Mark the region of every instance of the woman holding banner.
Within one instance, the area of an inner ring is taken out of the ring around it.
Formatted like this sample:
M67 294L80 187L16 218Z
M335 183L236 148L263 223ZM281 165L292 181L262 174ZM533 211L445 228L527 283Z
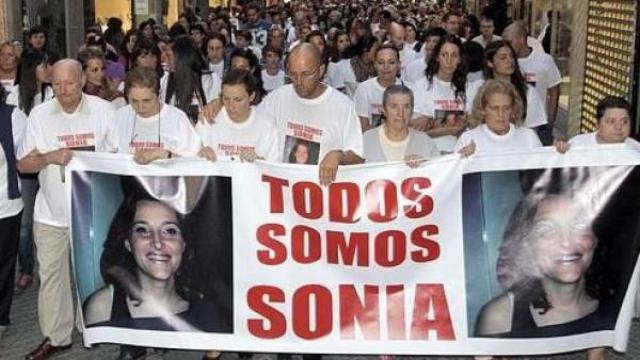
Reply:
M407 86L395 84L386 88L382 96L383 111L386 119L382 126L366 131L363 138L365 162L406 161L412 167L418 166L422 160L439 156L440 154L434 141L427 135L409 127L409 122L412 116L414 100L412 91Z
M487 80L480 88L474 100L470 120L471 129L463 133L458 140L455 150L465 156L469 156L477 152L498 152L533 149L542 146L537 134L532 130L522 126L523 103L514 86L507 82L499 80Z

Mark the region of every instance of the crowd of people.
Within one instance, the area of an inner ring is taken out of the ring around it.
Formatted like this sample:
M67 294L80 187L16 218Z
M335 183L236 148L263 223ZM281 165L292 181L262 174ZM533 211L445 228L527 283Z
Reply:
M45 338L26 358L42 360L70 346L74 320L69 260L69 224L63 172L76 150L129 153L139 165L175 157L201 157L210 161L266 161L318 165L319 183L326 185L334 181L340 166L363 163L403 161L413 168L430 159L452 153L506 152L552 145L555 135L558 151L567 152L570 146L622 143L638 148L638 143L630 137L630 105L622 98L606 97L598 107L598 131L567 140L552 131L558 112L560 73L554 61L520 21L507 22L490 9L474 15L449 1L443 7L431 2L375 2L310 1L276 5L265 8L253 3L241 7L211 9L206 19L187 8L176 23L166 27L150 18L125 33L121 19L111 18L105 31L98 26L88 28L76 58L63 58L48 48L46 28L35 26L29 31L24 45L9 40L0 46L0 142L2 146L0 172L0 335L7 329L14 286L24 289L32 285L36 260L39 280L38 311L40 329ZM220 354L211 350L204 357L215 358ZM13 284L17 257L19 277Z

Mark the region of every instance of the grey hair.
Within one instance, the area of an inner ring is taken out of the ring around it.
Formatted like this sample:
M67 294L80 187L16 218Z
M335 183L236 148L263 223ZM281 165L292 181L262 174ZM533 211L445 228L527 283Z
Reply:
M383 107L386 107L389 97L396 94L407 95L410 97L411 108L413 109L414 103L414 96L412 90L408 87L403 84L393 84L386 88L383 94Z

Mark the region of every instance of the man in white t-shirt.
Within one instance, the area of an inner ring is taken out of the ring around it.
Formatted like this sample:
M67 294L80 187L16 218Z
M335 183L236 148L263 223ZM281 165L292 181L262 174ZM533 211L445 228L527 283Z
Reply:
M412 61L416 58L417 54L414 50L405 44L406 32L406 28L397 22L393 22L389 28L389 43L398 49L399 54L400 58L400 64L401 70Z
M321 59L321 55L316 47L309 43L302 43L294 48L287 59L287 72L292 84L282 86L269 94L261 104L261 109L269 114L275 121L278 134L278 144L285 163L296 157L291 154L304 150L306 154L304 164L320 164L320 183L326 185L335 180L338 166L362 163L363 144L360 124L352 101L340 92L322 83L326 68Z
M113 124L114 110L110 103L97 97L83 94L82 89L85 80L80 63L72 59L64 59L55 64L52 75L54 98L34 108L31 112L28 120L24 151L19 162L19 170L24 173L39 173L40 188L36 196L34 215L34 240L37 250L37 260L39 269L40 287L38 297L38 313L40 328L45 339L39 346L26 356L26 359L45 359L52 354L70 347L74 320L70 275L69 216L66 205L64 167L71 159L73 150L91 150L104 151L113 149L117 141L108 136Z
M484 49L490 43L502 39L500 36L494 34L495 29L494 20L490 18L483 16L480 21L480 28L481 34L473 38L472 41L479 43Z
M504 39L510 42L516 52L518 59L518 63L525 79L528 83L535 87L540 97L546 105L549 124L537 128L538 133L544 145L550 145L553 139L552 131L556 118L558 108L559 92L561 80L561 75L557 66L554 60L550 55L540 51L536 51L527 45L527 31L523 24L519 22L514 22L507 27L503 33Z

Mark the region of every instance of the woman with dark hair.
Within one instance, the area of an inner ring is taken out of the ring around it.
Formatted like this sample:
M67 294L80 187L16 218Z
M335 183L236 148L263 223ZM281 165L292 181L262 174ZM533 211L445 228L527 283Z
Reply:
M205 40L202 51L206 56L208 66L208 70L216 74L220 77L223 77L226 70L225 67L225 51L227 43L227 40L225 36L219 33L213 33Z
M466 123L462 122L453 127L445 126L444 121L445 115L449 112L454 112L464 114L469 111L479 84L467 82L467 60L460 39L456 36L446 35L436 45L430 58L425 72L426 76L414 83L413 88L416 101L415 111L418 115L414 121L413 125L417 130L424 131L435 139L441 152L446 153L452 152L458 137L466 127Z
M375 55L374 66L377 76L360 83L357 88L354 97L355 109L361 123L362 131L380 126L383 122L384 113L383 108L383 94L386 88L392 85L402 83L398 77L400 70L399 50L391 44L385 44L377 48Z
M376 37L368 35L359 39L358 42L348 48L345 52L344 59L337 64L337 70L330 74L328 81L331 86L346 93L349 97L353 98L358 84L376 76L374 64L375 54L380 43Z
M542 191L532 191L517 205L510 218L505 230L497 265L498 281L506 292L484 305L476 322L476 334L480 336L517 338L563 336L598 330L613 330L617 316L614 298L617 282L609 277L604 267L609 258L608 241L599 241L597 228L599 212L604 207L593 208L593 198L588 203L580 196L581 184L572 184L563 188L549 188ZM555 176L549 176L552 182Z
M277 145L277 134L272 119L266 117L254 108L255 101L258 91L254 76L249 71L242 69L232 69L224 76L222 88L222 99L223 107L216 117L213 124L201 121L196 125L196 129L202 140L203 147L199 155L213 162L220 157L233 160L240 159L247 161L253 161L257 159L264 159L270 161L277 161L278 156Z
M150 41L157 42L158 39L154 28L155 22L156 21L151 18L139 24L137 34L142 38L144 38Z
M133 68L138 67L142 67L154 70L158 76L158 80L165 74L161 62L162 54L157 44L143 38L136 42L131 55L131 64Z
M17 106L28 115L33 107L46 101L53 97L53 93L50 81L51 66L58 60L55 56L47 57L47 53L33 49L27 48L23 53L20 60L16 78L16 84L12 92L7 97L6 104Z
M285 72L281 69L283 53L281 49L267 44L262 50L265 64L264 68L261 72L261 78L265 91L268 92L272 91L285 84Z
M195 125L200 114L206 105L218 97L221 83L217 75L208 71L206 64L198 48L189 36L180 36L172 42L168 53L170 60L170 70L161 80L161 88L160 97L162 101L174 105L186 113Z
M520 69L515 51L511 44L507 41L499 40L488 44L485 50L484 71L484 79L496 79L510 82L516 89L526 109L525 118L525 127L533 128L547 124L547 116L543 101L540 98L535 88L527 83Z
M129 29L131 30L127 31L120 45L119 50L118 63L126 69L131 68L130 62L131 54L137 40L137 30L133 29Z
M342 30L336 30L332 39L331 40L331 45L328 52L330 63L336 63L342 60L344 52L350 45L350 40L348 34Z
M247 48L235 48L230 55L230 70L237 69L242 69L250 72L254 78L257 88L256 98L253 103L257 104L261 102L261 101L267 93L264 87L261 74L262 70L258 58L255 56L253 51Z
M289 163L294 164L305 164L309 165L314 163L312 160L312 156L310 156L310 146L305 142L301 141L297 141L293 146L289 154Z
M82 91L87 94L97 96L112 103L113 106L117 109L125 105L126 103L123 96L106 76L105 67L106 60L102 51L96 48L91 47L87 47L78 54L78 60L81 64L84 72L86 81Z
M123 202L113 219L105 243L100 262L100 270L106 285L93 293L84 303L84 318L86 326L113 326L148 330L226 332L230 327L219 310L192 286L191 269L194 253L184 216L169 204L154 198L141 191L128 196Z

